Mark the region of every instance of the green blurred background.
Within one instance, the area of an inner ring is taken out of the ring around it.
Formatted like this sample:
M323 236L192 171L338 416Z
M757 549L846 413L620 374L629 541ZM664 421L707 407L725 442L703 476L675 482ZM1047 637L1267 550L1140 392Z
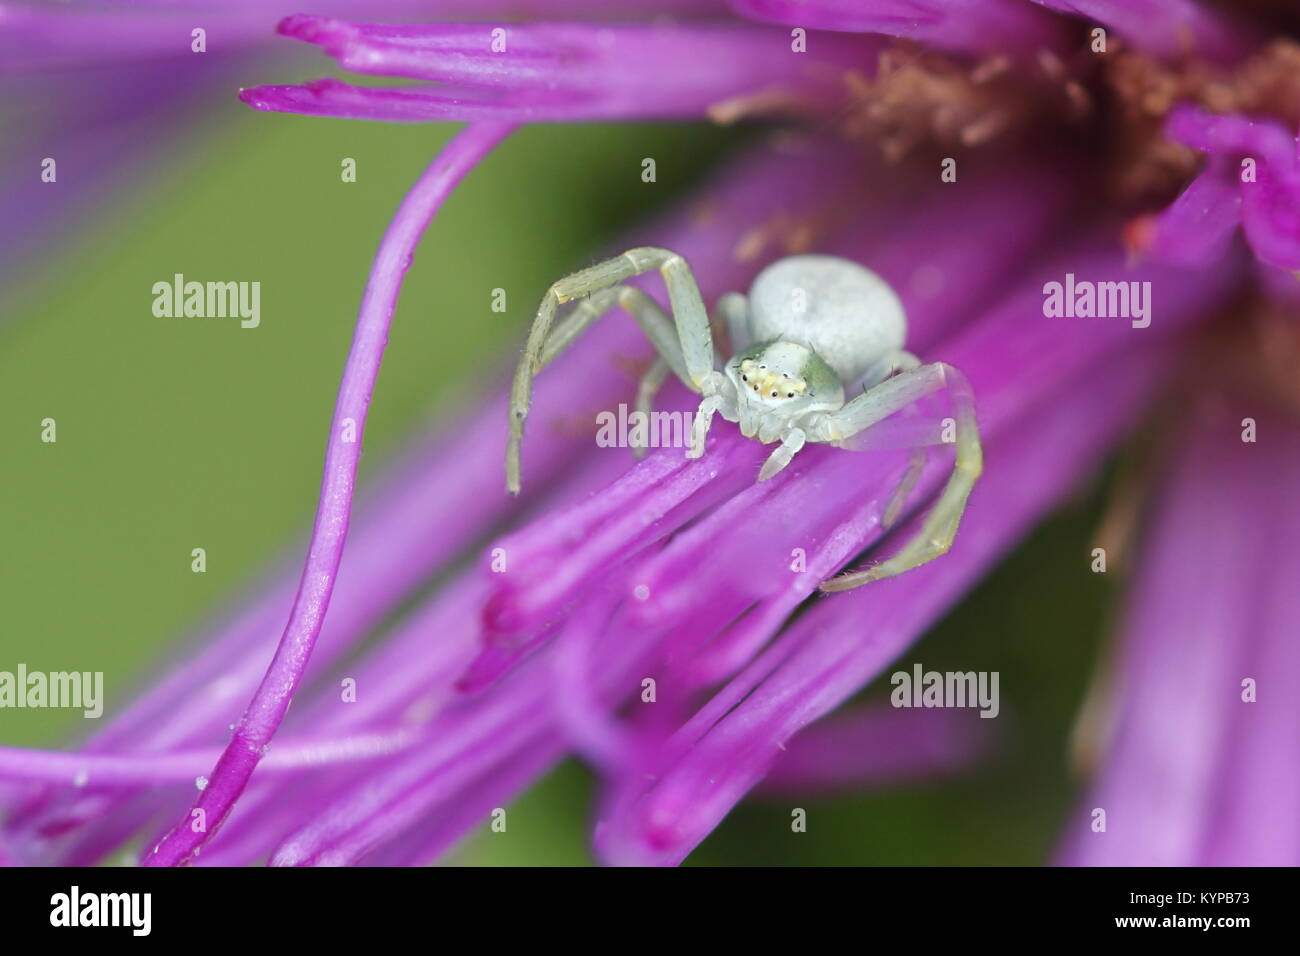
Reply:
M326 429L370 259L401 196L455 127L364 123L256 113L234 100L237 85L297 80L311 72L258 65L199 106L183 140L159 140L148 163L102 213L82 219L57 250L0 293L0 428L4 451L0 508L0 669L105 671L107 716L117 711L174 645L308 528L315 505ZM1046 861L1076 790L1066 762L1071 721L1084 693L1113 601L1104 577L1082 573L1105 492L1098 486L1048 523L906 659L940 670L1000 669L1005 745L982 771L960 779L811 801L807 833L791 833L788 805L752 802L738 809L689 861L698 864L1031 864ZM747 133L690 125L530 127L515 134L462 185L425 237L404 288L371 415L361 482L462 382L443 370L496 375L502 358L520 343L528 313L545 286L637 221L667 207L727 153L742 147ZM550 776L512 809L509 833L476 836L457 859L474 864L586 863L591 779L571 763ZM233 319L157 319L151 313L151 285L179 271L196 280L260 280L262 327L246 331ZM0 710L0 744L62 747L87 730L79 715L65 710ZM641 183L640 160L655 155L659 182ZM490 311L490 289L508 290L508 313ZM40 421L57 419L58 443L40 442ZM189 570L193 547L207 550L207 574ZM342 158L357 160L358 182L340 182Z

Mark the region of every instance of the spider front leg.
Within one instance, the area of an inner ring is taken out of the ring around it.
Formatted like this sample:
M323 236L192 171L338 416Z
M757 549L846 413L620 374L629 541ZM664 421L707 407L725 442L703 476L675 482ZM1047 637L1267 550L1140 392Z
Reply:
M711 319L711 327L715 330L721 327L726 328L734 349L737 342L743 347L748 344L749 336L747 325L747 299L739 293L729 292L721 296L715 306ZM653 409L654 399L667 378L668 366L661 356L642 375L638 387L636 408L648 421ZM688 457L699 458L702 452L713 414L726 411L729 402L724 399L717 402L702 402L693 423L692 440L687 453ZM726 378L714 371L710 376L712 387L707 380L704 387L712 391L728 391L721 381ZM634 456L639 459L645 457L646 447L633 447ZM714 365L721 361L715 347Z
M506 453L507 490L516 495L521 487L520 447L531 400L533 378L589 325L618 304L627 307L669 367L680 376L686 385L699 393L713 371L713 344L707 315L698 288L684 259L668 250L642 246L561 279L551 286L539 307L513 381L509 411L509 436ZM620 285L624 280L656 269L663 275L673 313L671 322L653 300L638 288ZM556 327L555 318L559 304L590 296Z
M823 420L821 440L844 439L879 422L924 396L946 387L952 396L955 427L955 459L953 472L934 506L924 520L920 531L893 556L871 568L838 576L821 583L821 590L830 592L841 591L905 572L945 553L954 539L970 493L982 470L982 451L979 440L973 394L966 378L960 371L944 363L935 363L902 373L881 383Z
M786 434L781 443L771 454L765 462L760 471L758 478L759 482L768 480L786 467L791 461L796 453L801 450L806 441L806 434L802 429L792 428Z
M721 413L726 417L736 418L736 401L733 388L722 373L713 372L704 384L705 396L698 407L693 421L690 444L686 457L692 459L698 459L704 454L706 440L715 414Z

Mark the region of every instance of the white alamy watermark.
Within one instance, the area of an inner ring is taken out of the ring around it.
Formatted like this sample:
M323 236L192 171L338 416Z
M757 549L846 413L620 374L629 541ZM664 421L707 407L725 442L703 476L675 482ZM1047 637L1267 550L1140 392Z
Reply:
M260 323L260 281L210 281L206 282L186 281L183 274L176 273L172 280L155 282L152 287L154 298L152 310L154 316L162 318L239 318L242 328L256 328Z
M675 448L689 447L695 415L687 412L661 411L645 412L638 410L629 410L626 404L619 404L617 412L603 411L596 415L597 430L596 443L598 447L658 448L662 447Z
M999 672L924 672L921 663L916 663L911 672L897 671L890 678L895 688L889 697L894 708L935 708L939 707L958 708L980 708L980 718L995 718L1000 711L999 696Z
M81 709L85 718L98 719L103 713L103 672L55 672L29 671L25 664L19 663L15 671L0 671L0 708L66 708Z
M134 936L149 936L151 931L151 892L122 893L82 893L78 885L72 885L68 893L57 893L51 896L50 925L54 927L128 927Z
M1074 273L1067 273L1064 282L1050 281L1043 285L1043 313L1045 317L1092 318L1128 318L1134 328L1147 328L1151 321L1151 281L1106 281L1076 280Z

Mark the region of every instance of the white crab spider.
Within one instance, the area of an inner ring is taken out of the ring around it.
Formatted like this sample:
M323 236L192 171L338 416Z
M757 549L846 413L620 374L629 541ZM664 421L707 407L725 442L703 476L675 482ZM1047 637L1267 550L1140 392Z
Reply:
M514 495L520 490L520 444L530 403L533 377L595 320L619 304L632 314L661 357L643 376L637 404L645 412L669 370L701 396L687 457L699 458L714 414L738 423L742 434L766 444L780 442L760 470L760 482L780 472L807 441L839 445L925 396L946 387L953 401L955 460L952 476L917 534L892 557L872 567L822 582L823 591L843 590L906 571L947 552L983 463L970 387L961 372L944 363L924 364L905 350L906 322L902 305L886 282L857 263L826 255L797 255L778 260L759 273L747 297L734 292L721 296L715 309L737 352L719 371L709 317L687 261L669 250L643 246L563 278L550 287L539 308L513 382L506 461L507 489ZM663 274L672 310L671 319L649 295L623 280L657 269ZM919 450L883 516L886 527L896 518L926 459ZM584 300L556 325L557 306L580 297ZM937 436L919 441L934 444Z

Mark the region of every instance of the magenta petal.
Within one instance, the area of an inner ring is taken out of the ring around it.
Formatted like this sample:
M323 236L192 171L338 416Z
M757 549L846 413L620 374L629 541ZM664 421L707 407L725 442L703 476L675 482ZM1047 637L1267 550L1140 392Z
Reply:
M1279 123L1270 119L1259 120L1239 115L1217 115L1196 107L1181 105L1171 111L1165 122L1165 131L1168 136L1190 147L1211 155L1231 157L1234 161L1242 157L1252 157L1262 164L1279 171L1290 170L1296 163L1296 138Z
M1236 170L1216 157L1192 182L1173 204L1154 220L1152 239L1145 251L1157 260L1188 266L1206 265L1220 258L1225 252L1241 221L1242 194L1232 178Z
M1300 765L1294 748L1300 715L1292 689L1300 678L1300 660L1295 641L1297 561L1292 543L1300 528L1297 511L1275 507L1300 478L1300 434L1292 423L1235 403L1228 414L1212 405L1196 410L1158 498L1121 636L1122 651L1113 685L1113 709L1103 723L1114 727L1091 792L1068 819L1061 862L1074 865L1141 866L1242 865L1296 865L1300 860ZM1258 415L1259 442L1243 443L1241 417ZM1244 702L1243 680L1257 681L1258 701ZM1097 828L1098 810L1105 811L1104 830Z
M831 107L843 91L844 71L871 67L880 46L868 38L828 37L813 50L796 53L786 32L747 24L615 25L577 23L490 24L428 24L405 26L359 24L300 14L282 21L281 33L320 45L347 69L364 73L434 81L451 85L369 88L326 78L304 86L261 87L240 92L242 100L257 109L404 122L493 119L517 122L702 117L721 104L752 98L778 106L794 99L811 111Z
M1296 157L1300 142L1277 122L1238 116L1218 116L1184 105L1171 112L1165 129L1172 138L1210 155L1212 162L1178 202L1160 218L1157 244L1175 257L1180 254L1207 255L1210 248L1223 243L1223 233L1233 213L1233 204L1226 192L1230 184L1240 195L1240 217L1251 248L1263 262L1292 271L1300 269L1300 164ZM1197 230L1199 224L1199 233L1179 239L1177 230Z
M838 712L810 726L789 741L758 789L765 793L798 795L876 786L955 773L968 769L986 755L999 731L997 719L986 719L967 709L901 709L879 702L856 711Z
M568 98L556 95L506 97L483 91L440 88L435 91L360 87L327 77L299 86L265 86L241 90L238 98L255 109L260 110L389 122L422 122L452 120L511 120L515 121L556 120L578 115L580 111Z
M1263 262L1291 272L1300 271L1300 165L1287 172L1264 170L1256 183L1242 184L1243 200L1242 214L1245 233L1252 249Z
M275 40L273 26L288 5L269 5L262 0L224 0L220 3L186 3L173 0L121 0L117 2L24 4L6 3L0 8L0 73L191 55L191 29L201 25L208 31L208 56L245 49ZM318 15L445 19L467 17L506 22L519 17L637 17L678 15L711 18L725 10L725 0L626 0L613 9L608 0L316 0L309 6ZM479 27L489 29L495 24L487 23Z
M1280 516L1272 506L1276 496L1300 485L1300 432L1293 421L1270 417L1260 420L1271 432L1269 453L1252 462L1254 480L1263 493L1241 504L1256 512L1252 527L1260 532L1260 547L1266 547L1265 534L1272 537L1268 569L1255 583L1256 618L1253 645L1245 651L1246 664L1233 689L1240 700L1243 679L1250 677L1259 687L1256 702L1235 707L1230 734L1233 744L1223 758L1224 768L1218 777L1210 832L1201 850L1201 862L1211 866L1295 866L1300 863L1300 758L1295 747L1300 734L1300 649L1295 637L1300 611L1296 582L1300 577L1300 559L1294 543L1300 536L1300 515L1293 507Z
M91 785L98 787L139 787L194 780L210 768L220 756L219 750L175 751L165 754L87 754L0 747L0 776L12 775L17 779L57 783L79 787ZM367 760L387 756L411 746L416 737L408 727L384 732L367 732L339 738L287 738L268 754L262 765L266 771L291 771L343 762Z
M1076 14L1092 22L1116 31L1123 40L1136 48L1160 57L1173 58L1193 54L1224 64L1235 62L1250 52L1257 44L1258 38L1255 32L1239 23L1231 16L1196 0L1032 0L1039 4L1062 13Z
M1002 54L1028 59L1044 49L1060 52L1065 50L1065 33L1061 25L1019 0L803 0L731 0L734 11L757 20L813 29L857 33L873 33L906 38L944 49L967 53Z

